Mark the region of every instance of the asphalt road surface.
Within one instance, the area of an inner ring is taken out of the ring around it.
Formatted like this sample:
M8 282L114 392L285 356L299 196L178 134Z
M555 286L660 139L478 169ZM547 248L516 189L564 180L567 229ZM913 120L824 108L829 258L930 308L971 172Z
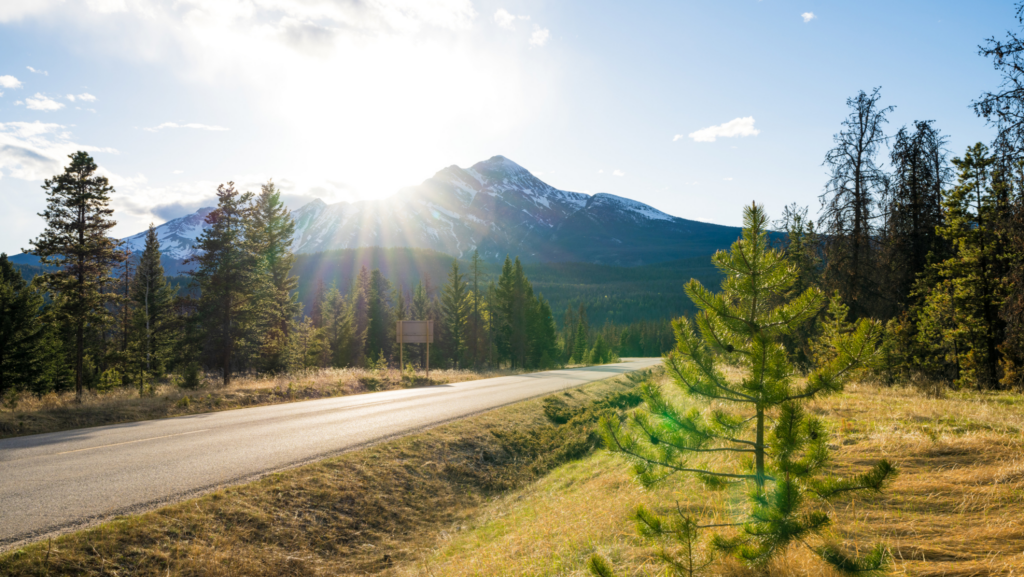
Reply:
M526 374L445 385L291 403L76 430L0 440L0 548L4 549L49 535L93 524L117 515L143 511L232 484L491 409L659 364L661 359L631 359L618 364Z

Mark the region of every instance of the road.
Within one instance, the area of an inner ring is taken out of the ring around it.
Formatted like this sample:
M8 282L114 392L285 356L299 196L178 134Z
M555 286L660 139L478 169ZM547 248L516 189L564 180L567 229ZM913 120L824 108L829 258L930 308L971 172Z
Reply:
M88 525L119 515L143 511L291 467L484 411L658 364L660 359L629 359L619 364L509 376L453 384L258 407L68 431L0 440L0 549Z

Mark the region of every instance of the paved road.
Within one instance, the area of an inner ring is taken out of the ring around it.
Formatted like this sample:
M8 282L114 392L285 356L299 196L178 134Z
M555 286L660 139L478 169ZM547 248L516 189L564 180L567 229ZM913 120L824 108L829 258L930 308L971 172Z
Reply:
M510 376L417 389L411 389L259 407L0 440L0 548L107 519L116 515L141 511L255 477L494 408L658 364L661 359L631 359L619 364Z

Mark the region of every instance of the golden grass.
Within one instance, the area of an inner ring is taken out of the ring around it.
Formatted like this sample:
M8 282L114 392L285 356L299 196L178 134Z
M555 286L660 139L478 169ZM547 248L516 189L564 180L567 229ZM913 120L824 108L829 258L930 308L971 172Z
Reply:
M704 491L690 478L680 477L648 492L635 483L621 457L600 450L529 483L541 471L519 456L510 455L489 430L538 431L548 427L537 400L498 410L147 514L123 518L105 526L55 539L48 557L45 542L0 558L0 575L283 575L584 576L588 557L596 551L610 560L620 576L666 576L650 545L637 538L628 516L639 503L664 512L675 504L722 519L743 505L743 494ZM836 471L855 475L883 456L899 464L902 473L884 494L861 494L834 502L832 538L849 549L865 551L878 541L889 545L895 558L891 573L901 576L1023 576L1024 567L1024 396L1013 394L950 393L946 398L930 398L914 390L851 385L845 393L809 403L809 410L824 417L833 429ZM805 548L794 547L770 566L767 573L775 577L818 576L839 577ZM624 386L609 380L589 385L563 398L580 404ZM753 577L755 572L723 558L704 574L721 577Z
M343 369L315 369L296 374L235 377L229 387L218 386L220 381L214 378L206 378L207 387L193 391L183 390L167 382L157 385L151 395L140 396L136 389L120 388L107 392L86 391L81 403L77 402L73 392L51 393L40 398L24 393L14 398L14 409L0 405L0 438L26 435L255 406L356 394L372 391L451 383L516 374L524 371L431 370L428 383L422 370L413 378L407 373L403 375L397 369L377 371L347 368Z
M889 458L899 464L902 473L884 494L861 494L835 502L832 539L853 550L867 551L876 541L889 544L894 557L892 574L920 576L1024 576L1024 397L1013 394L956 393L942 399L928 398L910 389L855 385L840 395L815 401L808 408L824 417L834 428L837 473L847 475L862 472L879 458ZM639 503L664 512L676 503L693 512L705 511L720 519L742 503L743 495L702 491L692 478L680 477L648 492L633 481L622 458L600 450L584 460L566 464L524 490L491 503L471 522L469 531L441 536L435 550L410 564L389 570L386 574L454 576L484 575L587 576L586 561L593 552L601 553L626 577L667 575L650 546L637 538L628 516ZM805 548L793 548L766 571L771 576L838 576ZM738 577L755 573L730 560L720 560L706 571L707 575Z
M177 575L200 576L363 575L384 572L413 561L435 544L438 535L458 533L480 507L495 497L546 473L553 464L548 457L558 452L564 442L579 442L579 434L559 436L573 425L557 427L548 422L539 399L512 405L314 464L275 474L253 483L230 488L146 514L123 517L106 524L0 555L0 575ZM577 407L630 386L622 377L589 384L559 396ZM491 431L517 431L514 447L526 449L518 452Z

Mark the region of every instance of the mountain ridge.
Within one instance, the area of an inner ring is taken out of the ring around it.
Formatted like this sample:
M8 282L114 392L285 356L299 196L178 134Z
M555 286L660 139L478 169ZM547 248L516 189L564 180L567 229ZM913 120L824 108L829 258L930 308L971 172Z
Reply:
M611 193L590 194L556 189L507 157L497 155L466 168L450 164L419 184L403 188L386 199L329 203L317 198L291 212L297 226L291 249L298 254L374 246L430 249L464 259L477 249L486 261L499 261L507 255L518 255L525 261L562 262L585 262L623 266L633 266L712 254L717 249L728 247L739 235L741 229L675 217L641 202ZM166 222L156 228L164 257L179 262L195 254L194 243L206 227L205 218L215 207L203 207L194 213ZM143 250L146 231L122 239L134 253Z

